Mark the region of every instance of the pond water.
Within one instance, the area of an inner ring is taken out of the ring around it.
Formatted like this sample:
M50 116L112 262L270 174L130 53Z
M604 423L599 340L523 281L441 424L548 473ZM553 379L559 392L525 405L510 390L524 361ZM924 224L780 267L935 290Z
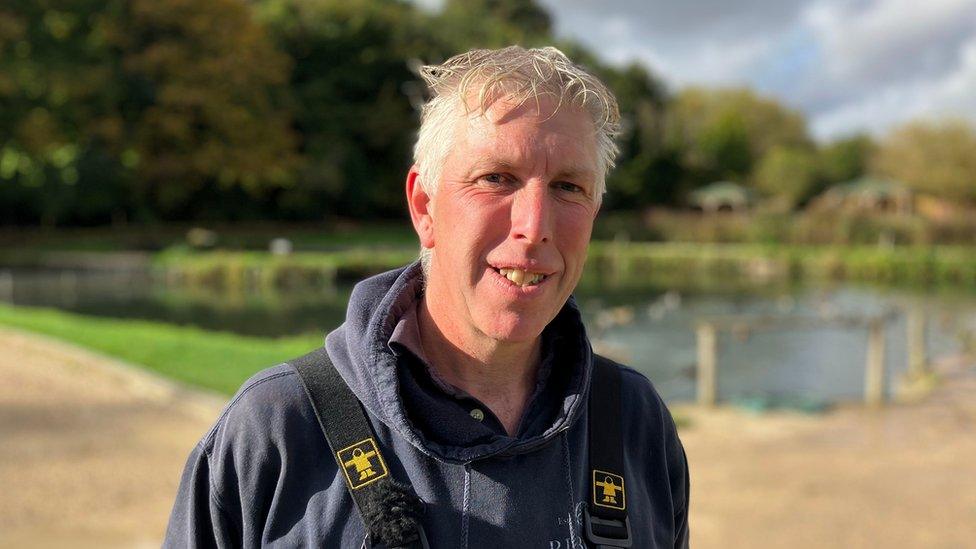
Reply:
M887 380L891 391L906 368L906 313L912 309L925 316L928 355L935 358L960 351L963 334L976 332L976 296L969 294L934 295L844 285L830 288L775 288L678 291L656 288L609 292L594 290L581 291L578 295L595 348L647 374L667 400L691 400L695 397L696 325L699 320L732 315L745 318L770 315L781 319L818 317L827 314L872 316L892 312L885 328ZM22 305L45 306L96 316L149 319L250 335L275 336L314 332L324 333L341 323L351 286L298 292L232 293L200 289L193 290L168 287L146 274L64 271L5 271L0 271L0 300ZM792 327L786 322L772 330L720 332L718 339L718 398L728 401L800 403L804 405L861 399L863 392L868 329L828 325Z

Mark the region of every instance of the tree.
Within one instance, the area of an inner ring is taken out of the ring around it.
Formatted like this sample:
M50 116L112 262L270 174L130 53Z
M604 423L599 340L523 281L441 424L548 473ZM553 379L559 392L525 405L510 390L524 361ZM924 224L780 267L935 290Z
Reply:
M764 98L747 89L708 89L691 87L680 92L669 105L667 124L668 143L682 153L686 166L697 174L700 184L716 179L744 180L749 176L756 162L775 146L806 148L812 147L803 116L771 99Z
M278 193L279 210L291 216L312 217L317 212L339 212L347 216L390 216L402 213L401 181L408 165L418 120L415 108L423 98L422 86L409 65L420 61L437 62L469 48L507 45L514 42L526 45L553 43L549 14L530 0L481 0L474 2L447 1L442 12L428 17L410 4L391 0L264 0L259 10L279 45L294 60L291 87L294 93L300 148L306 162L300 173L301 184ZM559 44L573 59L600 75L617 94L626 129L621 139L621 153L614 177L612 201L634 207L671 193L673 178L660 167L671 168L674 159L661 160L662 111L665 99L663 87L644 67L634 64L622 68L608 67L578 44Z
M442 11L432 22L432 27L458 52L477 47L494 48L517 44L527 47L553 43L551 15L534 0L446 0Z
M91 205L119 202L124 193L120 166L105 156L122 141L123 118L117 107L121 97L116 82L118 56L108 44L105 36L106 20L121 13L122 3L92 0L46 1L11 0L0 7L0 220L7 223L40 222L51 225L68 220L87 222L106 216L113 206L101 212L92 211Z
M273 91L285 81L288 60L275 51L244 0L10 0L0 11L0 165L3 194L13 218L21 222L106 222L110 216L120 220L140 208L146 218L187 216L194 205L193 195L206 185L239 186L254 191L285 183L293 158L288 116Z
M820 168L825 180L831 183L847 182L864 176L868 169L868 164L876 146L872 138L865 134L859 134L833 141L825 146L820 151Z
M276 50L265 31L254 19L250 6L241 0L133 0L122 27L115 29L115 42L124 50L123 65L124 77L129 84L128 97L138 105L138 112L129 118L142 198L168 212L187 205L187 199L203 185L241 186L254 193L287 183L294 160L290 120L274 91L287 82L288 59Z
M618 101L622 122L622 132L618 139L620 150L616 168L610 175L608 182L609 193L605 206L610 209L619 208L638 209L651 204L674 203L678 194L679 185L674 184L681 179L679 159L664 143L664 121L665 105L668 98L664 85L645 68L639 64L633 63L620 68L596 66L595 71L614 93Z
M929 193L952 200L976 202L976 132L972 126L961 120L945 120L940 122L912 122L894 130L883 140L872 160L873 170L880 174L903 182L918 191Z
M419 59L442 58L447 52L423 15L410 4L391 0L268 0L260 5L260 15L280 47L292 58L293 68L289 84L294 102L295 120L303 162L298 177L300 184L277 193L278 215L307 219L337 214L349 217L379 217L399 215L403 212L402 181L411 161L411 149L418 118L414 104L423 99L419 79L411 70L409 65Z
M788 207L793 208L805 202L822 189L818 160L816 152L805 148L775 146L766 153L758 164L753 177L753 184L757 189Z

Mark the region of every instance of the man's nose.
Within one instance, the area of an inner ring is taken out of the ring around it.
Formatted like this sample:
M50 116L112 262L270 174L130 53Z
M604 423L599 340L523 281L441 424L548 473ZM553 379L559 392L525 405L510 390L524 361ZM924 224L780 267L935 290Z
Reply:
M535 244L549 242L552 237L552 216L550 200L547 185L526 185L517 191L514 196L511 211L511 235L517 240L521 240L529 244Z

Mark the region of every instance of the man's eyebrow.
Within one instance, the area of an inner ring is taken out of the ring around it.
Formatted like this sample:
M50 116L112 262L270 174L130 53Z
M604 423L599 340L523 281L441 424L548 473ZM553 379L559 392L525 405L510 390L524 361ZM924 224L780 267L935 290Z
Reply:
M556 174L555 179L582 179L595 177L595 171L591 169L580 166L571 166L561 170Z
M472 169L484 169L489 168L499 170L505 170L514 171L516 168L516 164L493 156L477 156L472 164Z
M470 168L470 175L474 175L474 172L489 169L496 171L513 172L518 171L517 164L500 158L489 155L475 157ZM583 179L595 177L595 170L583 166L571 165L560 170L554 175L553 179Z
M503 172L512 172L516 171L515 164L489 155L479 155L474 158L469 167L466 174L467 177L472 177L484 171Z

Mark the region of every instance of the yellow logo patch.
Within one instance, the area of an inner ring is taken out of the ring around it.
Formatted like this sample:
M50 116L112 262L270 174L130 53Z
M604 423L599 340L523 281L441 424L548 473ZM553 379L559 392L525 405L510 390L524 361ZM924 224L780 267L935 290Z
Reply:
M338 460L343 466L343 470L350 488L354 490L361 488L388 475L388 470L378 450L375 440L371 436L337 452Z
M623 477L615 474L594 469L592 472L593 478L593 505L621 510L626 510L625 486Z

